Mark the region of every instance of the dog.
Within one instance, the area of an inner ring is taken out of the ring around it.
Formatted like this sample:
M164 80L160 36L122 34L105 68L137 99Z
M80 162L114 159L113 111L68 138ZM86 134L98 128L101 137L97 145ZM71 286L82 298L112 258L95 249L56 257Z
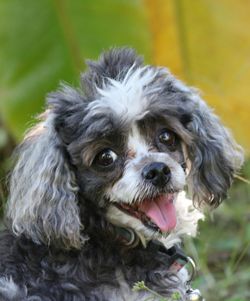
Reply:
M177 292L179 300L187 300L188 272L179 259L186 260L180 249L183 235L196 235L198 221L203 218L202 210L206 207L216 208L226 196L235 174L241 167L243 160L242 150L218 118L201 98L198 91L185 85L171 74L167 68L144 65L143 60L132 48L114 48L102 54L98 61L88 61L88 70L81 76L81 88L75 89L65 84L47 97L47 108L40 118L40 122L29 131L15 153L15 166L10 177L10 191L6 209L6 229L0 235L0 299L7 301L21 300L38 301L122 301L145 300L153 295L147 290L133 289L134 284L143 281L149 289L164 297L170 297Z

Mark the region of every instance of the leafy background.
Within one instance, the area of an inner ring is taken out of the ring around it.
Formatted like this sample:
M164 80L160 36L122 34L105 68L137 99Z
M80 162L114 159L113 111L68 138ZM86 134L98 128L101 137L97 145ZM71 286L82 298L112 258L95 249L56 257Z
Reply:
M249 99L250 89L249 81L250 75L250 42L249 23L250 1L242 0L199 0L40 0L36 1L30 0L0 0L0 164L0 203L2 209L6 199L7 191L5 183L10 166L10 154L21 139L25 130L33 124L35 116L43 110L46 94L57 87L61 80L78 86L80 72L85 68L84 58L96 58L102 50L115 46L130 45L145 56L146 62L167 66L182 80L201 89L205 98L215 109L225 124L231 128L237 139L244 147L248 158L250 147L249 131L250 127L250 103ZM241 301L250 300L250 269L249 265L250 253L250 213L249 199L250 193L249 184L237 180L230 193L230 198L216 211L208 216L206 221L202 223L199 237L194 240L187 239L185 244L188 251L198 262L200 269L195 285L201 288L208 301L219 300ZM250 179L250 164L248 159L242 172L242 178Z

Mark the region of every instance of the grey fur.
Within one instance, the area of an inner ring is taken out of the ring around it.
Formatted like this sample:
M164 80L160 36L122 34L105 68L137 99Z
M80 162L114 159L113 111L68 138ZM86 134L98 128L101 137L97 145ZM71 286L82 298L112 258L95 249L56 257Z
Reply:
M223 127L219 119L196 94L193 97L194 104L196 101L196 106L193 113L193 119L187 128L193 133L194 139L189 148L189 154L192 167L188 180L193 196L193 201L199 204L205 202L214 207L218 206L222 200L226 198L227 192L231 185L235 174L240 168L243 162L243 150L235 141L227 129Z
M51 113L46 121L39 124L29 132L27 134L22 145L19 148L19 157L16 165L11 177L10 186L10 196L8 202L7 216L12 220L13 230L17 235L24 234L28 237L32 237L35 242L49 244L54 241L60 242L64 247L68 248L72 247L79 248L81 243L81 239L80 229L81 225L76 197L78 192L78 188L75 183L75 176L70 170L62 155L61 142L52 125L53 116Z

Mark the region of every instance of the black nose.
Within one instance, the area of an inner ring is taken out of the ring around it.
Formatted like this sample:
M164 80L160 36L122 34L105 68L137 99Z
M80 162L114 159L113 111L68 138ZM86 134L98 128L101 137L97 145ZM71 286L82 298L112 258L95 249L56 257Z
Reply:
M143 178L149 181L154 185L159 187L163 187L165 185L169 182L171 176L171 172L167 165L165 163L161 162L154 162L147 165L143 168L142 173Z

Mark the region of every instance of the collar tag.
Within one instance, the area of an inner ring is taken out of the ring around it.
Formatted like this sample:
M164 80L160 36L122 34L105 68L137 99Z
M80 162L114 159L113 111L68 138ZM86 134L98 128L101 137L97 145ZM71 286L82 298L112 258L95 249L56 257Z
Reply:
M181 248L176 245L168 249L160 242L156 240L153 240L148 243L147 248L147 249L156 254L156 255L161 262L165 265L167 269L174 273L176 273L182 269L189 261L189 259L184 253L181 249ZM132 229L126 228L117 227L116 230L118 236L121 242L122 242L128 247L134 247L139 243L138 239L139 240L137 236Z

